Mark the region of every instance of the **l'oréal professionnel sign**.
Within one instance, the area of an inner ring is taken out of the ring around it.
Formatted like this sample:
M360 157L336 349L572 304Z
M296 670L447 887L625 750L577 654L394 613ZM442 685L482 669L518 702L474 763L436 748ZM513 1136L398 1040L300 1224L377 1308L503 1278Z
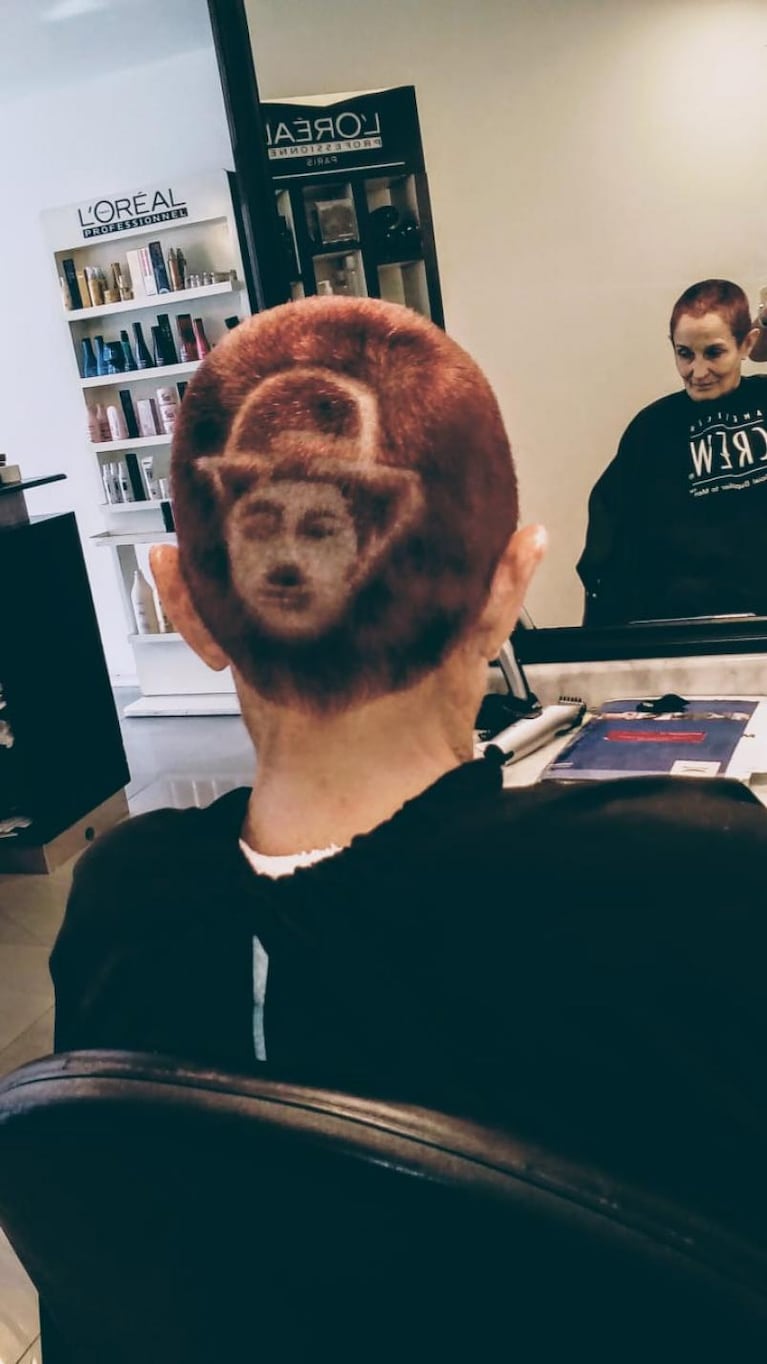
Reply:
M316 97L284 102L268 101L263 104L268 156L274 180L290 179L310 173L328 173L379 168L390 171L407 165L410 170L423 168L423 160L414 87L406 86L347 96Z
M189 210L186 201L171 185L146 191L140 191L120 196L98 198L77 207L77 218L84 239L110 235L124 231L128 231L189 217Z

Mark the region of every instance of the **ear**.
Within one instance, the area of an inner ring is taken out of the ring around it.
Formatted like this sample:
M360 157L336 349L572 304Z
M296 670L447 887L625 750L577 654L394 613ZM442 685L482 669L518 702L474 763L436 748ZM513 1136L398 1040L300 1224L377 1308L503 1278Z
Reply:
M178 549L171 544L153 545L150 550L150 567L164 610L174 627L203 662L216 672L228 667L230 660L212 637L196 612L180 569Z
M477 637L484 657L489 661L496 656L499 648L509 637L520 615L531 580L547 549L548 539L545 528L540 525L531 525L520 529L513 534L496 568L488 598L477 625Z
M765 355L753 354L755 348L762 337L763 333L763 329L759 326L754 326L747 334L742 345L741 350L743 358L764 359ZM761 351L765 350L763 344L759 349Z

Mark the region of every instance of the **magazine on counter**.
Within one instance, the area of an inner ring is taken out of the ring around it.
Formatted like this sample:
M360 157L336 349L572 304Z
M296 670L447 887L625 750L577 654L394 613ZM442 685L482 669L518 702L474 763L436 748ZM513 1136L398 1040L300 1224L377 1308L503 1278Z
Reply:
M573 780L613 779L642 775L713 777L730 776L747 782L756 771L767 771L767 705L759 700L690 698L686 708L662 713L639 709L639 700L619 700L606 703L592 716L542 773L542 779Z

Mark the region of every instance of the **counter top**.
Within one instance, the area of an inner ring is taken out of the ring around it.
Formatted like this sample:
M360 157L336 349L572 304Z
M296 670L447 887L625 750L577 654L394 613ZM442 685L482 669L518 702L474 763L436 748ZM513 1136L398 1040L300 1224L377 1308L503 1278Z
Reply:
M541 748L517 761L503 766L503 787L517 787L531 785L538 781L545 767L577 733L575 729L567 734L554 739ZM756 774L748 786L762 803L767 806L767 774ZM767 701L767 696L753 693L731 692L733 698L747 700ZM696 693L694 698L699 700L718 699L727 699L719 693L704 695ZM677 777L676 780L683 782L686 777Z

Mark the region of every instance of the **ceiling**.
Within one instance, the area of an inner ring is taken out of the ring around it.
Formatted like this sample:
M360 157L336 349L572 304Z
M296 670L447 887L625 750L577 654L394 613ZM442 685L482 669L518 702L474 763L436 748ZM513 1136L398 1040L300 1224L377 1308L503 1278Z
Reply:
M212 45L212 41L206 0L0 0L0 104L60 87Z

